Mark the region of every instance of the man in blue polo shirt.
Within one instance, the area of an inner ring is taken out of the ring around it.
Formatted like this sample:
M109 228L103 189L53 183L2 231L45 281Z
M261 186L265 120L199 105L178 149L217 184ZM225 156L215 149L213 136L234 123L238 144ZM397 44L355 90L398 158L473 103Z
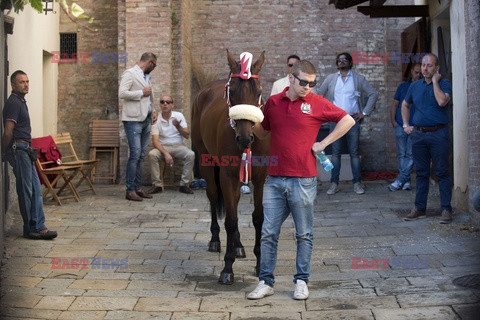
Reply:
M26 103L25 96L29 91L29 79L25 72L18 70L11 75L11 81L12 93L6 102L3 111L3 118L4 130L1 141L2 147L2 160L8 161L12 167L16 180L16 187L20 212L24 223L23 228L23 236L27 238L39 240L49 240L57 237L57 232L49 230L45 225L45 217L43 209L43 200L40 182L35 168L33 160L29 155L31 151L31 126L28 108Z
M393 183L388 186L390 191L405 190L411 190L410 178L413 167L412 149L410 135L406 134L403 127L403 122L401 112L401 104L404 99L409 88L412 83L420 79L421 75L421 67L420 63L416 63L411 67L409 80L404 82L399 85L396 91L393 104L390 113L390 119L395 132L398 164L399 175ZM412 121L415 111L415 107L413 104L410 109L410 125Z
M449 169L450 137L448 124L449 118L446 107L450 99L452 90L450 81L444 78L438 73L440 67L436 55L429 53L422 60L422 72L424 79L416 82L411 85L402 104L402 111L403 127L406 133L411 135L413 160L416 168L416 190L415 207L403 220L410 221L425 216L429 188L430 164L432 160L439 185L440 197L442 210L440 223L447 224L452 221L452 209L451 205L452 185ZM410 108L413 103L417 107L412 121L413 127L409 125Z

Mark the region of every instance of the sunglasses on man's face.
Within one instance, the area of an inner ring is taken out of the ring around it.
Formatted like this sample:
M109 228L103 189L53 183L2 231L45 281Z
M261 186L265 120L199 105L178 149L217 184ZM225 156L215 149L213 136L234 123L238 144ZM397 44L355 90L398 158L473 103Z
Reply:
M293 64L287 64L287 66L291 68L292 66L293 68Z
M160 100L160 104L171 104L174 102L171 100Z
M346 62L350 61L346 58L341 58L337 59L337 62Z
M295 77L298 81L299 79L299 85L303 87L304 87L308 84L309 87L312 88L316 86L316 81L311 81L311 82L304 80L303 80L299 78L294 74L293 73L294 79Z

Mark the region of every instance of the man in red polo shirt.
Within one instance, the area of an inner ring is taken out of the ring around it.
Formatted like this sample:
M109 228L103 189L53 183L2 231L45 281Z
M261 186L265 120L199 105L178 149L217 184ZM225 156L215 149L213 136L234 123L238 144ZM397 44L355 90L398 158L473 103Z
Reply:
M285 88L282 93L270 97L265 106L263 122L255 124L254 133L261 139L271 134L270 156L278 156L278 165L269 167L263 195L264 217L261 242L261 262L258 286L247 295L247 299L260 299L273 293L274 277L273 273L276 265L278 241L281 226L291 212L295 224L297 245L295 284L293 299L306 300L309 294L307 285L310 274L310 262L313 246L313 225L314 201L316 196L317 176L315 153L322 151L330 144L345 134L356 123L351 116L324 98L311 92L316 83L316 69L308 60L301 60L295 63L289 75L290 87ZM320 142L315 142L320 126L326 122L337 122L334 130Z

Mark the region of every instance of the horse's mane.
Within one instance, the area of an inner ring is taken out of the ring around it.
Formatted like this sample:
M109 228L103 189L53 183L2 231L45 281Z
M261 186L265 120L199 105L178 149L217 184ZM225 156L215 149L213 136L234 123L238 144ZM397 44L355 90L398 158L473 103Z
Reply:
M215 80L219 79L218 73L210 71L206 71L198 61L192 59L192 63L191 67L192 71L192 97L195 97L201 89L202 89L209 83Z

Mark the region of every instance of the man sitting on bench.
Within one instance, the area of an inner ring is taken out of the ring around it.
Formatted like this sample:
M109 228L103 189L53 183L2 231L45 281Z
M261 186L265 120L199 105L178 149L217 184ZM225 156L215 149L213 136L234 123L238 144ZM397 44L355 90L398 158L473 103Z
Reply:
M165 161L166 166L173 167L174 159L180 159L184 161L184 164L182 172L179 191L188 194L193 194L193 192L189 187L191 181L195 155L194 152L183 144L183 139L189 139L189 131L186 120L182 113L173 111L174 105L172 97L168 95L163 95L160 101L162 112L156 123L151 126L152 141L154 148L149 152L148 157L151 169L152 181L152 188L147 192L153 194L158 193L163 191L163 183L161 180L160 161Z

